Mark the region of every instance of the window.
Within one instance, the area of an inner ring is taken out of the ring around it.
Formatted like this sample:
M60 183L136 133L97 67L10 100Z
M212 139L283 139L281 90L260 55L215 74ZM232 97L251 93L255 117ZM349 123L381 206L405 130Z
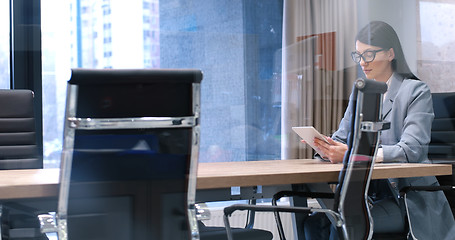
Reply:
M433 92L455 92L455 82L452 78L455 74L454 61L455 63L455 48L453 44L455 33L455 17L453 13L455 10L455 1L419 1L419 7L420 37L421 39L420 44L421 58L418 62L418 72L422 79L426 80Z
M42 57L54 68L46 71L46 84L53 88L43 87L46 113L44 117L44 135L45 161L47 167L58 167L59 153L61 146L66 82L69 78L70 69L75 67L90 68L143 68L147 67L174 68L199 68L205 73L202 84L201 147L200 161L241 161L280 158L280 110L279 93L273 88L281 83L276 68L281 62L274 57L281 48L282 0L266 1L245 1L238 5L226 0L209 2L201 0L185 1L140 1L112 1L99 4L88 1L79 1L79 5L53 0L42 0L43 49L47 55ZM109 9L109 20L103 19L103 10ZM146 25L153 18L153 26ZM77 19L82 19L85 24L81 25ZM151 6L154 11L144 11Z
M0 89L5 89L10 88L10 62L9 58L10 54L8 53L10 52L9 45L10 47L9 40L9 25L10 21L9 16L9 1L0 1Z
M70 5L67 1L51 0L43 0L41 4L42 42L42 51L43 72L43 147L44 163L45 167L59 167L60 152L62 148L63 126L63 121L65 109L66 93L66 82L70 76L70 70L69 66L72 59L77 59L77 53L72 51L71 46L77 45L77 41L71 39L72 35L70 31L77 32L77 30L72 28L70 18L71 12L76 12L75 5ZM54 10L59 8L59 12ZM74 16L73 21L77 18Z
M74 67L97 68L201 68L204 72L202 91L202 130L201 161L237 161L280 158L281 124L281 76L282 0L262 1L242 1L240 5L225 0L210 2L199 0L184 1L180 0L163 1L155 0L139 1L75 1L41 0L43 80L44 155L47 166L57 166L61 145L66 84L70 76L70 69ZM428 83L433 91L455 91L455 82L451 78L453 69L453 47L449 44L452 40L454 0L419 0L416 5L414 1L371 1L357 1L356 17L359 26L373 19L385 20L395 26L400 37L412 70ZM1 11L0 32L0 88L9 88L10 65L9 54L9 1L1 1L0 6ZM143 22L146 15L151 22L151 26Z

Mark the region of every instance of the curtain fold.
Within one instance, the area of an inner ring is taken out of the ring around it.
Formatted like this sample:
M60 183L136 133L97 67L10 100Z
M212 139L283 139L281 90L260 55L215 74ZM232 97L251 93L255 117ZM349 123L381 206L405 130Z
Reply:
M292 127L312 125L322 133L329 136L336 130L344 112L352 83L355 79L356 71L354 63L350 59L350 53L354 48L354 40L357 30L355 0L284 0L283 27L282 76L282 142L281 155L282 159L312 158L313 150L307 145L300 142L298 135L292 131Z

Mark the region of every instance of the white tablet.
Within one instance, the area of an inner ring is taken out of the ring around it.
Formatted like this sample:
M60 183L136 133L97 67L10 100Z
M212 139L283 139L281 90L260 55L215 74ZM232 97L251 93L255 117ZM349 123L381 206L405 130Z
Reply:
M322 153L318 151L318 150L314 145L314 138L317 138L329 143L327 139L313 127L311 126L303 126L301 127L292 127L292 128L305 142L305 143L309 145L317 152L323 157L325 157Z

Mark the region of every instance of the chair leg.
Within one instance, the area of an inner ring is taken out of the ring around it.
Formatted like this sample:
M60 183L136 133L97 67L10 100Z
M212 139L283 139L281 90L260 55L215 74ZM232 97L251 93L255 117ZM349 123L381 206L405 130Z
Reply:
M285 240L286 239L284 234L284 230L282 224L282 223L279 212L275 211L274 212L275 219L277 226L278 232L281 240ZM272 200L272 204L273 206L277 206L277 199L274 197Z
M229 240L233 240L233 237L229 221L229 216L227 216L226 213L223 217L224 222L226 230L227 238Z

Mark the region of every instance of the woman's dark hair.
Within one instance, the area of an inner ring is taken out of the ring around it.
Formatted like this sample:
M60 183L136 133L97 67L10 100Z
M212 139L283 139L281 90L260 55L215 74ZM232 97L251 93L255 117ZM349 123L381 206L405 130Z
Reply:
M414 79L418 79L411 71L405 59L403 51L398 37L394 29L388 24L384 22L380 21L372 21L360 30L356 37L356 41L359 41L366 44L382 48L387 50L391 48L394 48L395 57L392 61L392 70L400 75L405 78Z

